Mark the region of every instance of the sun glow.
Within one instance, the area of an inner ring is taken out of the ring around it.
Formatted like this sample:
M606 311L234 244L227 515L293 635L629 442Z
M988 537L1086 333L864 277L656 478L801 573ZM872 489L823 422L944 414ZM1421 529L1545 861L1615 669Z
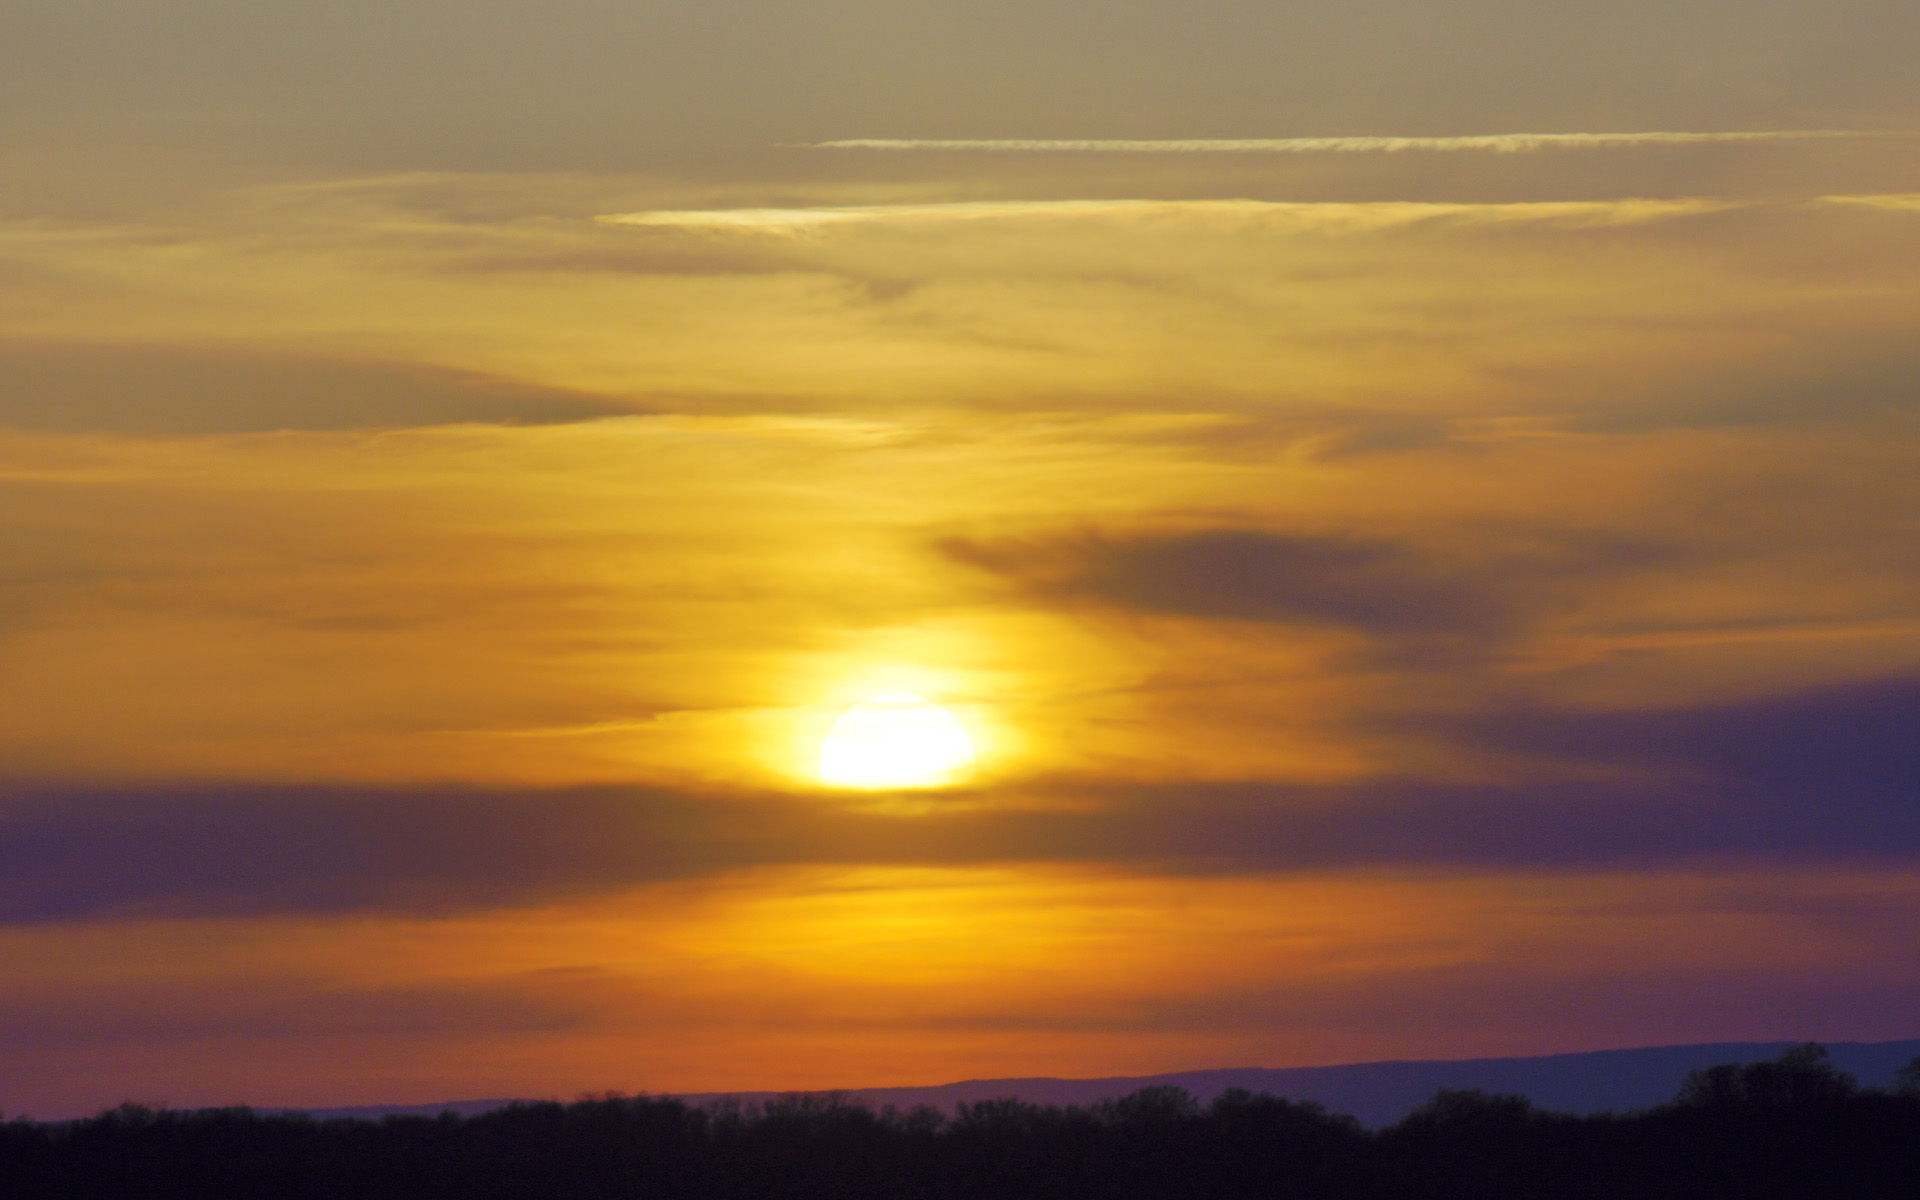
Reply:
M822 743L818 766L819 780L831 786L868 789L941 787L954 781L975 759L975 747L966 730L951 712L909 692L878 695L850 708L837 720Z

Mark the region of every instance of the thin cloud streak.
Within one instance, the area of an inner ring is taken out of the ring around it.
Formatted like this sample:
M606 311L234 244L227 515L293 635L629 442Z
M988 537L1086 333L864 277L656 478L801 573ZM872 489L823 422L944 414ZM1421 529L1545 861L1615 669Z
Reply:
M1613 133L1520 133L1455 136L1356 136L1243 139L841 139L809 144L808 148L902 151L947 151L1182 154L1187 153L1244 153L1269 154L1443 152L1523 153L1551 149L1604 149L1664 145L1821 140L1911 136L1907 131L1863 130L1775 130L1707 132L1657 131Z
M653 211L602 215L595 219L606 225L716 232L795 236L834 226L1028 220L1194 220L1243 225L1280 224L1303 227L1384 228L1431 220L1556 222L1577 226L1621 225L1746 207L1743 203L1706 198L1500 203L1351 202L1301 203L1236 199L1202 200L1105 199L981 201L915 204Z
M1881 195L1838 195L1823 197L1824 202L1839 205L1848 205L1897 212L1920 212L1920 194L1885 194Z

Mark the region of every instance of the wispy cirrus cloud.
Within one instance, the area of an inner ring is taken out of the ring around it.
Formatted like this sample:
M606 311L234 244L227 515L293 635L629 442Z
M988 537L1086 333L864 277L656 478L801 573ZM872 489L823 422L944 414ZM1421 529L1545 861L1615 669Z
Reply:
M1838 195L1823 197L1824 201L1831 204L1853 206L1896 212L1920 212L1920 194L1869 194L1865 195Z
M1707 198L1491 203L1368 202L1279 202L1239 199L1175 200L1130 199L1012 200L901 204L649 211L602 215L596 220L608 225L789 236L835 227L880 223L909 225L1022 220L1174 220L1235 227L1277 225L1307 229L1384 228L1437 220L1461 222L1545 222L1579 227L1630 224L1741 207L1739 202Z
M1867 130L1770 130L1762 131L1660 131L1596 133L1517 133L1453 136L1351 136L1244 139L950 139L876 138L840 139L810 144L810 148L903 151L946 151L1181 154L1186 153L1269 154L1443 152L1520 153L1554 149L1606 149L1651 146L1822 140L1911 136L1903 131Z

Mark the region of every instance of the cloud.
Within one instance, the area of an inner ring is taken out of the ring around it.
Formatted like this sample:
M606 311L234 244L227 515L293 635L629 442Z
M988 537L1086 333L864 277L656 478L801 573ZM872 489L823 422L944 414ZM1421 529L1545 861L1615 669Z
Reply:
M1504 626L1511 619L1505 602L1456 568L1447 568L1398 543L1224 528L1187 534L996 547L955 540L944 544L952 557L997 571L1033 578L1036 571L1065 572L1045 585L1048 589L1139 609L1208 618L1346 625L1385 635L1483 631Z
M1514 709L1426 725L1459 750L1491 751L1524 761L1496 770L1507 778L1466 784L1402 776L1327 788L1263 782L1171 785L1103 790L1098 814L1038 814L1022 817L1031 844L1148 861L1206 871L1311 869L1360 866L1591 867L1711 859L1831 860L1915 858L1920 844L1920 678L1899 679L1726 703L1614 712Z
M909 813L844 808L818 796L604 787L555 790L239 786L95 787L12 785L0 800L0 923L23 924L114 915L193 915L381 911L432 913L548 902L764 865L952 865L1024 862L1107 864L1207 875L1374 867L1607 867L1709 859L1793 861L1912 860L1920 854L1920 677L1903 679L1723 704L1618 712L1514 709L1419 723L1417 731L1496 762L1493 782L1459 782L1405 775L1334 785L1261 781L1132 785L1069 780L1034 780Z
M885 222L916 223L1036 218L1073 219L1095 217L1156 215L1181 212L1246 213L1269 207L1240 201L1174 202L1102 199L1073 201L1029 201L1025 200L789 208L750 208L703 210L667 210L598 216L601 223L618 226L670 228L698 231L791 234L829 226Z
M1217 527L1188 532L1122 536L1070 535L997 542L952 538L938 544L951 558L992 572L1043 598L1200 619L1348 628L1425 658L1440 650L1486 649L1544 612L1573 604L1582 583L1672 560L1680 551L1651 542L1566 535L1522 538L1482 547L1446 548L1378 538Z
M331 430L486 422L530 424L584 420L619 411L611 404L576 392L517 382L481 373L421 365L334 359L273 351L64 341L0 340L0 370L9 382L0 399L0 426L40 430L178 434L236 433L290 429Z
M148 980L138 990L102 989L49 997L0 994L0 1047L17 1054L87 1045L116 1047L171 1042L199 1042L238 1035L250 1039L322 1039L346 1036L456 1038L492 1033L551 1033L587 1023L592 1001L554 988L543 994L490 981L486 984L345 985L300 974L201 981Z
M726 806L740 827L705 819L699 798L629 788L553 792L475 789L414 790L351 786L269 787L237 785L88 788L19 786L0 799L0 920L29 921L108 913L191 914L378 910L434 911L527 902L751 863L770 854L764 840L789 831L747 802Z
M1802 141L1914 136L1901 131L1827 130L1778 130L1770 131L1575 133L1520 133L1460 136L1361 136L1248 139L843 139L812 143L811 148L899 151L975 151L998 152L1189 154L1194 153L1273 154L1444 152L1524 153L1552 149L1607 149L1643 146Z
M1920 212L1920 194L1890 194L1878 195L1866 194L1862 195L1835 195L1821 198L1827 203L1844 206L1862 207L1892 212Z
M1545 223L1576 228L1635 224L1740 208L1739 202L1706 198L1632 199L1498 203L1366 202L1280 202L1240 199L1162 200L1142 199L995 200L907 204L649 211L601 215L595 219L607 225L717 233L749 233L789 237L837 226L880 224L914 225L998 221L1176 220L1228 227L1267 226L1305 230L1382 229L1432 221Z
M1644 394L1632 399L1617 397L1569 415L1566 430L1617 434L1686 428L1806 428L1849 424L1878 430L1882 438L1912 437L1916 431L1914 421L1920 412L1920 354L1913 349L1911 329L1898 329L1888 333L1866 330L1834 335L1809 348L1793 344L1735 368L1668 379L1641 386Z
M1454 733L1474 744L1558 760L1654 772L1685 781L1704 781L1753 814L1771 814L1783 822L1847 825L1850 817L1884 827L1888 821L1920 833L1920 680L1897 678L1856 683L1787 697L1771 697L1686 709L1572 712L1532 707L1490 712L1454 724ZM1808 828L1806 834L1820 841L1835 834Z

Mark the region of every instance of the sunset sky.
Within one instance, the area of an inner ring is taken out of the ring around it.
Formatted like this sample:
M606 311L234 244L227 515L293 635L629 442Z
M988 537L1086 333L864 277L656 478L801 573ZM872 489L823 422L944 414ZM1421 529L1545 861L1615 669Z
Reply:
M57 1118L120 1103L326 1105L623 1092L812 1088L1557 1052L1690 1041L1920 1037L1920 7L1907 0L894 2L11 0L0 22L0 1112ZM935 788L830 787L818 774L823 738L852 704L910 692L953 714L978 756Z

